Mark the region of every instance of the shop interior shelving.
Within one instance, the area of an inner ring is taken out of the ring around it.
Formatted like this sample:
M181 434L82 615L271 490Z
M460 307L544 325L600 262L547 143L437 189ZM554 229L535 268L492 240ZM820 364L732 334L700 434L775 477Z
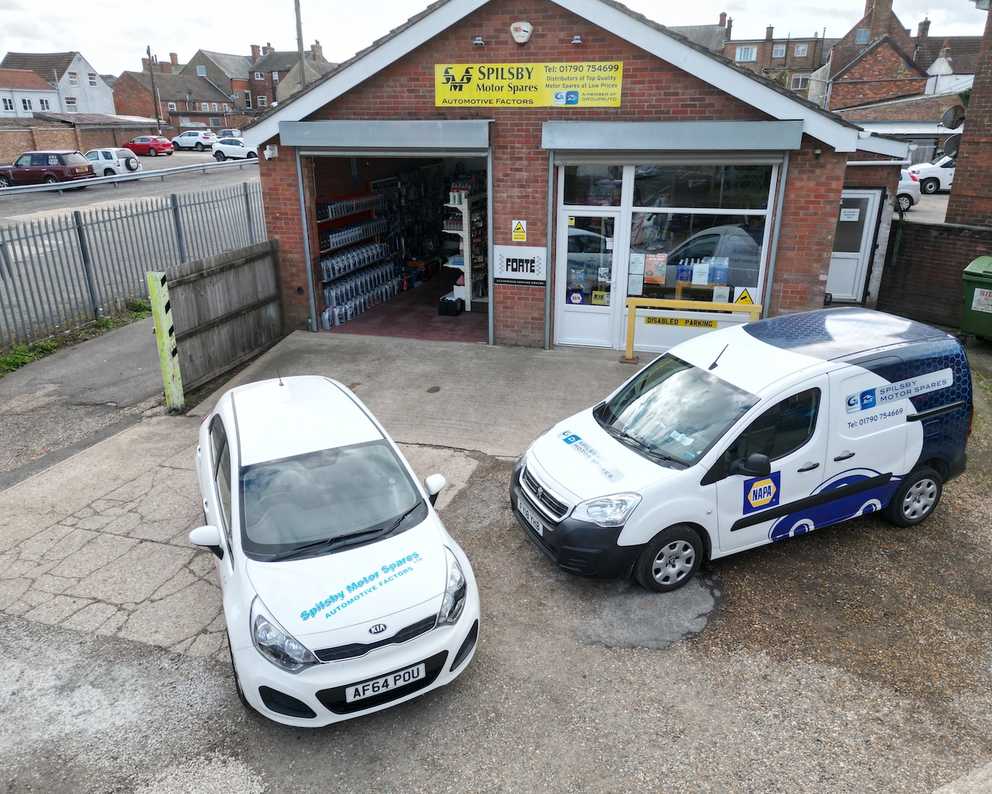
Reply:
M456 209L461 213L461 228L447 228L447 222L443 231L448 234L454 234L460 236L460 264L455 262L455 257L449 257L445 266L462 272L464 285L454 285L452 291L447 297L455 299L461 298L464 302L466 311L471 311L472 298L483 299L487 296L487 249L485 237L485 194L469 195L462 203L445 203L445 208ZM482 218L483 224L473 226L473 219Z

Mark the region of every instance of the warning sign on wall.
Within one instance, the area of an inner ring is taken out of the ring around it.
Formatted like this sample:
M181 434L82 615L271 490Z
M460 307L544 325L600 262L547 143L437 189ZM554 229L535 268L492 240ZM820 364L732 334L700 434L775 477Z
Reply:
M440 107L621 107L623 62L565 62L567 63L435 64L435 105Z
M512 222L511 232L512 230L512 242L526 242L527 238L527 220L514 219Z
M735 288L735 297L734 302L735 304L750 305L754 305L754 301L748 287L741 287L739 288Z

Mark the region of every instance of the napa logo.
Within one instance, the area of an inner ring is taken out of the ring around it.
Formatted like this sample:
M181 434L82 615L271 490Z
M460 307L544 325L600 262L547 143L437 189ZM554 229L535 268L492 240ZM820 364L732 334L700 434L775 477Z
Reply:
M743 483L743 511L745 515L756 511L777 506L780 498L780 472L773 472L767 476L748 479Z

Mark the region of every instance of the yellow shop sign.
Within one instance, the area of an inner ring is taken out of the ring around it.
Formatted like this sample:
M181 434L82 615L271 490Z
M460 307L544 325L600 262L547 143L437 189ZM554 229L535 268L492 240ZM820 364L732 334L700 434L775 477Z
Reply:
M446 64L435 64L435 106L443 107L621 107L623 62L574 62L568 63Z

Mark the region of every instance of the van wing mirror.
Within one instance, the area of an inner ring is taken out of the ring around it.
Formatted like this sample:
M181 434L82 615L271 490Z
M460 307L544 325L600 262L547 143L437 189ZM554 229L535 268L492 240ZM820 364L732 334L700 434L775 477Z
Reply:
M771 472L770 460L767 455L760 453L752 453L745 459L736 460L731 467L731 473L754 477L759 476L768 476Z

